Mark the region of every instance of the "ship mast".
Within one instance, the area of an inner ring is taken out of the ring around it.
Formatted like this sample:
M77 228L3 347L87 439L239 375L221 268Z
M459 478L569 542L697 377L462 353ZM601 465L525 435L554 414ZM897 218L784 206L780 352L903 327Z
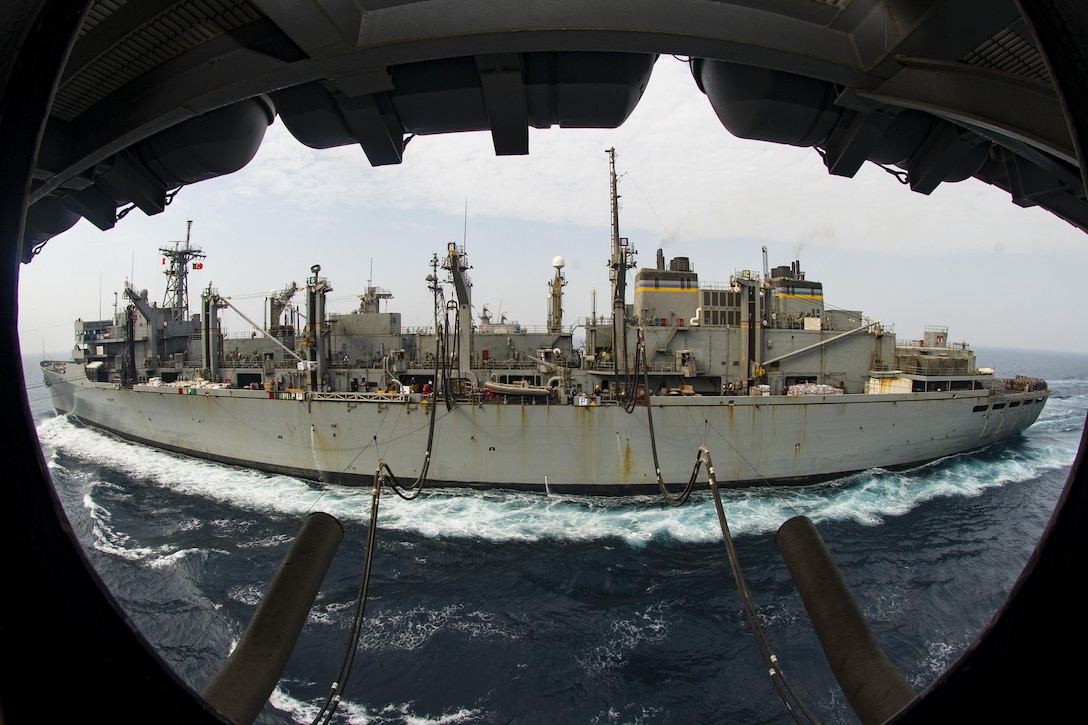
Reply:
M608 149L610 165L610 189L612 224L612 253L609 263L613 297L613 344L614 362L618 373L620 366L626 364L626 271L634 264L629 259L633 251L629 246L627 238L619 236L619 226L617 180L615 165L615 147Z
M167 285L163 305L167 310L167 321L174 321L188 319L189 305L187 279L190 262L204 259L206 255L198 248L191 247L190 240L192 220L187 223L187 233L183 249L179 246L182 242L174 242L174 249L160 248L160 252L164 255L164 265L169 259L169 267L163 272L167 277ZM202 262L194 262L194 269L202 268Z
M559 333L562 329L562 320L563 310L562 305L563 287L568 283L562 272L565 262L563 256L555 256L552 265L556 270L554 276L548 285L548 300L549 304L547 329L549 333Z

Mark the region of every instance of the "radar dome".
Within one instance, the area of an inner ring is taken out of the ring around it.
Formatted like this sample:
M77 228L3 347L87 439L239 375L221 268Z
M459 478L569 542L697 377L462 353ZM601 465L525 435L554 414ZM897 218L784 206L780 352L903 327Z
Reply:
M553 259L552 266L555 268L560 269L565 266L565 259L561 256L555 256Z

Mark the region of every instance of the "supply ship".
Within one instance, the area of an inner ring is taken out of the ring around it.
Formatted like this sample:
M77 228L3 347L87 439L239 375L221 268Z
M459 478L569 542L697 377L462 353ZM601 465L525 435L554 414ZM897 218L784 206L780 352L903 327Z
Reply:
M178 453L332 484L369 485L380 475L434 485L620 495L675 491L691 484L701 447L712 453L720 486L809 484L868 469L909 467L1001 441L1035 423L1050 393L1044 380L1031 377L1000 378L992 368L979 367L967 342L953 342L946 327L926 326L921 339L899 340L887 326L856 311L825 307L823 285L807 277L798 261L770 269L764 247L762 270L736 270L725 283L702 283L690 259L657 254L655 266L635 269L633 247L619 233L614 156L612 166L611 314L563 322L564 259L553 259L546 324L535 328L493 318L486 306L474 317L466 250L454 243L432 257L427 281L435 312L432 325L408 329L388 306L393 293L368 283L357 310L343 315L325 312L331 283L314 264L303 287L292 282L265 300L266 325L235 311L255 328L247 337L227 337L219 313L233 303L210 286L202 290L200 312L188 309L188 273L206 256L187 239L160 250L168 264L164 304L149 303L148 292L124 285L125 306L105 321L76 321L73 360L41 363L55 410L124 438ZM627 277L633 268L633 293L627 302ZM302 291L305 305L291 304Z

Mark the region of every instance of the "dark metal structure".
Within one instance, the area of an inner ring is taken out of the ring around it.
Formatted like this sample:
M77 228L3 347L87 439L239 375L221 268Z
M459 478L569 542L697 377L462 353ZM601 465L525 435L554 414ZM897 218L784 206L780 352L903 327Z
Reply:
M178 187L235 171L251 159L276 115L299 141L316 149L357 143L370 165L410 163L412 135L489 129L498 155L529 153L528 127L616 127L634 110L661 53L690 58L693 92L703 92L726 128L740 137L818 148L830 173L852 177L867 160L901 170L912 192L927 194L941 183L975 178L1008 191L1012 204L1040 206L1088 232L1086 144L1088 140L1088 7L1080 0L555 0L544 3L455 0L7 0L0 9L0 244L3 251L3 407L16 429L2 440L7 474L0 485L5 589L0 635L8 672L0 683L0 713L8 723L34 718L87 719L87 708L102 707L110 721L215 722L221 717L172 675L123 615L90 569L51 489L21 385L16 303L19 268L81 217L107 230L127 208L158 214ZM895 718L903 722L1003 716L1016 698L1033 710L1056 710L1072 701L1074 672L1051 659L1051 648L1080 625L1072 586L1085 567L1083 484L1078 487L1083 447L1058 508L1031 562L997 618L956 665Z

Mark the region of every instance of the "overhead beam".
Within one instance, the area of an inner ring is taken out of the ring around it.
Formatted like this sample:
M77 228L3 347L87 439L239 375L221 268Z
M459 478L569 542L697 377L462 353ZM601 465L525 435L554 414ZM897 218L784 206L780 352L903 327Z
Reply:
M887 105L924 111L961 125L993 131L1043 150L1073 165L1077 165L1077 157L1061 105L1053 89L1043 84L996 71L965 64L910 57L899 57L903 70L875 89L847 91L842 98L852 97L874 105Z
M295 3L277 0L260 0L258 4L270 17L196 47L146 74L72 121L71 137L80 141L33 191L30 203L39 201L79 173L158 131L236 101L321 79L350 97L374 91L368 79L381 79L385 67L425 60L540 51L584 50L679 54L729 60L796 72L803 68L812 75L843 84L855 83L863 77L851 35L810 21L737 5L715 2L693 2L680 14L667 5L610 0L586 4L580 0L553 0L546 4L498 4L485 0L460 0L456 3L410 3L357 12L354 3ZM90 43L98 55L124 35L111 24L106 41L96 42L94 29L79 43ZM318 27L304 32L293 25L316 12L323 15ZM518 108L489 106L504 125L519 113ZM154 17L165 5L159 0L141 15L129 14L131 18ZM496 88L514 79L498 76L490 80ZM78 79L74 66L65 75L70 82ZM514 143L500 133L501 148ZM356 43L339 41L350 32ZM419 33L424 26L441 32ZM795 51L806 47L804 57Z
M332 14L320 3L313 0L250 0L262 13L273 21L277 27L311 58L350 52L354 49L362 16L354 2L342 2L337 5L337 14Z
M506 58L528 52L588 50L682 55L720 60L807 75L846 89L841 97L852 110L911 108L928 112L1013 148L1034 149L1059 163L1076 164L1076 156L1057 100L1048 85L949 60L984 43L1017 12L1014 4L984 0L860 3L754 4L748 0L685 0L683 10L653 2L553 0L545 5L474 0L396 3L347 0L252 0L252 6L266 17L201 44L155 68L71 120L68 137L78 141L37 174L32 203L69 184L82 185L81 174L129 146L175 124L239 100L319 79L351 100L391 90L388 69L406 63L454 57ZM480 75L496 153L527 153L528 143L517 73L501 64ZM112 44L123 44L126 30L138 34L141 23L168 11L168 0L148 0L148 7L117 12L90 29L75 46L72 59L106 58ZM399 156L396 125L383 108L355 109L351 126L369 128L369 154L393 164ZM829 157L832 173L850 174L876 130L858 121L842 128ZM80 84L77 63L65 70L64 80ZM936 32L951 25L956 33Z

